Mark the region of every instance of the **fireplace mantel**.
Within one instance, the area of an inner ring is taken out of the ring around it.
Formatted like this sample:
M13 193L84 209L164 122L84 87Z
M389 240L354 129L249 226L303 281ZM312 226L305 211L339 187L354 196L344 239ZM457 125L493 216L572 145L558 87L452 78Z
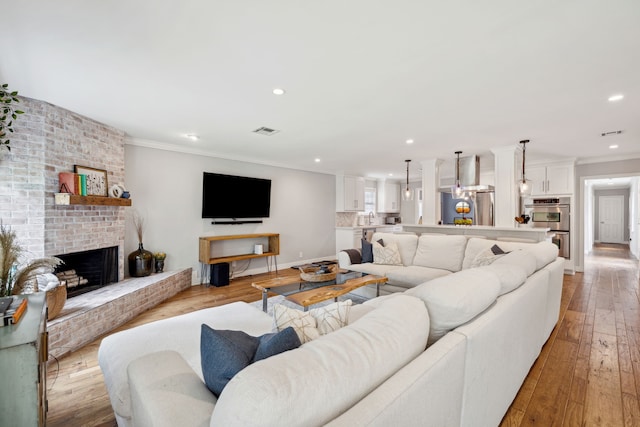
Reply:
M132 202L131 199L100 196L83 196L66 193L54 193L55 200L54 204L58 206L73 205L85 205L108 206L131 206Z

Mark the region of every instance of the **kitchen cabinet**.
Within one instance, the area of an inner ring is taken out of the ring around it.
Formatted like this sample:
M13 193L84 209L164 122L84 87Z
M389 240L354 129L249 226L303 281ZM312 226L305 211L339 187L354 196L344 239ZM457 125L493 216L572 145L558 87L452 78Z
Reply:
M347 249L357 249L361 248L361 239L363 235L362 228L345 228L343 229L336 229L336 254L342 250Z
M573 163L567 163L544 166L529 166L526 170L526 179L531 180L532 190L531 196L550 195L573 194L574 188L574 168Z
M377 187L377 212L384 213L400 213L400 188L399 184L385 181L379 181Z
M366 236L370 239L374 232L389 232L389 233L402 231L402 225L377 225L373 224L369 225L354 227L345 227L336 229L336 253L337 253L345 249L361 249L361 239Z
M46 367L48 356L48 347L46 327L47 309L46 305L45 292L39 292L28 296L28 303L27 308L18 324L0 327L0 370L2 381L0 389L0 424L4 426L42 426L46 425L47 402L46 397Z
M364 211L365 187L365 181L363 177L340 175L336 175L336 212L355 211Z

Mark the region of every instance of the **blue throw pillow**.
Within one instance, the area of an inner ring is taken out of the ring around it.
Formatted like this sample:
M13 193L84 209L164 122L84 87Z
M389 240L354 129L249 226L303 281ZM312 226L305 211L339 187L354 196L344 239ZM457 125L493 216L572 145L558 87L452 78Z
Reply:
M299 337L293 327L288 327L277 333L266 334L260 337L258 346L252 362L255 362L286 351L294 349L300 346L301 344Z
M362 247L361 251L362 257L362 263L373 263L374 259L373 258L373 252L372 243L363 238L361 241ZM383 247L384 245L383 240L379 238L378 243L380 243Z
M247 366L254 362L300 346L300 342L294 329L290 327L276 334L267 334L260 337L251 336L242 331L226 330L216 330L202 323L201 330L201 364L204 380L207 388L218 397L232 377Z
M365 239L363 239L365 238L361 239L362 248L361 252L362 258L362 263L372 263L373 261L373 255L372 244Z
M218 397L221 392L232 377L251 363L258 345L258 339L241 331L223 330L215 330L202 323L201 332L201 364L206 387Z

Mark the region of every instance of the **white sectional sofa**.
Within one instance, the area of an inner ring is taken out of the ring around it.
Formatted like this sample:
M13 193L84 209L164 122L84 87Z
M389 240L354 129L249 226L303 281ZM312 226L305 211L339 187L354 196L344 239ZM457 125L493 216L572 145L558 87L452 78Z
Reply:
M99 360L119 426L368 426L494 426L499 424L558 320L564 264L551 243L532 244L497 242L500 247L511 252L482 267L470 268L474 260L496 242L480 239L451 240L451 246L440 236L432 242L417 236L384 234L376 237L389 241L416 242L412 260L409 246L401 246L403 265L387 271L405 272L391 285L404 292L394 292L352 307L347 326L291 350L254 363L236 374L217 399L204 385L200 361L200 324L205 323L213 328L242 330L256 336L272 331L272 318L249 304L237 303L203 310L147 324L106 337L99 348ZM419 266L436 278L410 286L420 270ZM444 263L424 266L432 255ZM435 274L445 264L454 270Z

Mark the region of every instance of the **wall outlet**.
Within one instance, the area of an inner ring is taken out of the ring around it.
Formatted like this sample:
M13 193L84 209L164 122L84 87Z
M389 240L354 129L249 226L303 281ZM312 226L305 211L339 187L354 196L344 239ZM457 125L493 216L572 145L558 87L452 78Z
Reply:
M303 258L303 253L301 250L299 253L299 258Z

